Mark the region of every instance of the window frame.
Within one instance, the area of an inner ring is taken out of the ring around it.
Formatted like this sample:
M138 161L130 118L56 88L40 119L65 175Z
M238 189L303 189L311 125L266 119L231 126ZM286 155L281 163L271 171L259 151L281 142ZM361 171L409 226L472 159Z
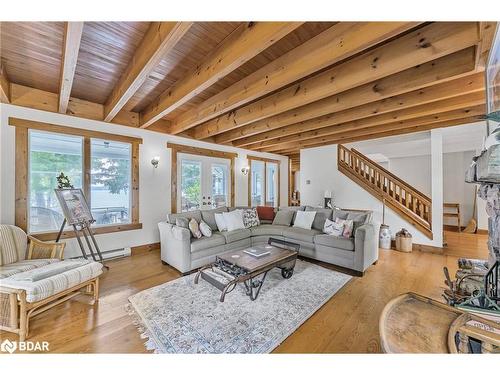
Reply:
M263 175L264 179L263 184L264 206L266 204L267 196L267 165L268 163L277 165L277 191L274 193L277 194L277 207L280 207L281 203L281 199L280 186L281 186L280 177L281 162L280 160L264 158L248 155L247 156L249 170L247 175L248 187L248 206L251 207L252 202L251 198L252 194L252 160L264 162L264 171Z
M142 138L132 137L58 125L48 123L9 117L9 125L15 127L16 156L15 161L15 225L28 232L29 200L29 130L34 130L62 134L79 136L83 138L83 171L82 188L86 197L90 200L91 178L91 139L95 138L131 144L131 218L130 223L122 224L101 225L93 228L95 234L111 233L130 230L141 229L143 224L139 222L139 146L142 142ZM33 236L41 240L55 240L59 231L33 232ZM64 230L60 238L73 238L75 233L71 230Z

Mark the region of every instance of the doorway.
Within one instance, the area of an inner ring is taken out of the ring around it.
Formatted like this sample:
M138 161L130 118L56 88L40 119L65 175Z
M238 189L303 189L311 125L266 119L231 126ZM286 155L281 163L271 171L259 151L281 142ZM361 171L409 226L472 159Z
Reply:
M231 192L230 173L231 164L229 159L193 155L180 153L178 157L178 177L177 206L180 212L196 210L205 210L230 205Z

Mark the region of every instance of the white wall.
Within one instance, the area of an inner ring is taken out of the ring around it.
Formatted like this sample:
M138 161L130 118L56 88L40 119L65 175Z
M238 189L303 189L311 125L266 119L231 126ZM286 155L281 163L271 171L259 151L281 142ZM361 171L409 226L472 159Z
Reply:
M402 157L390 158L387 169L400 178L407 182L425 195L430 196L431 194L431 160L430 155L418 155L420 156Z
M378 223L382 223L382 203L367 192L343 174L338 171L337 166L337 145L330 145L322 147L305 149L301 150L300 158L301 172L301 204L308 205L316 205L323 204L324 190L331 190L334 196L334 203L338 206L343 208L360 209L366 209L374 211L374 220ZM389 225L394 235L399 230L403 227L407 228L412 234L414 243L425 244L433 246L441 246L438 240L431 240L422 233L409 224L393 211L386 207L385 223ZM310 184L306 183L310 180Z
M465 172L471 163L474 153L472 150L467 152L445 153L443 159L444 181L444 202L455 203L460 203L461 219L461 225L464 227L473 216L473 205L476 185L464 182ZM452 225L456 225L456 219L445 218L445 224ZM482 213L486 211L477 211Z
M280 155L255 152L177 137L146 130L74 117L10 105L0 104L0 223L14 224L15 212L14 206L15 194L15 128L7 124L9 116L73 127L138 137L143 138L143 143L140 147L140 222L144 225L141 230L128 231L101 235L97 236L102 251L159 242L157 223L165 218L166 214L170 212L170 152L165 145L170 142L233 152L238 152L238 157L235 163L235 204L239 206L246 206L248 197L247 177L241 173L241 168L248 164L246 157L247 154L281 160L280 186L281 200L281 205L287 205L288 189L288 158ZM67 256L74 256L80 253L75 240L70 240L66 252ZM153 168L150 162L155 155L160 155L160 163L157 169Z

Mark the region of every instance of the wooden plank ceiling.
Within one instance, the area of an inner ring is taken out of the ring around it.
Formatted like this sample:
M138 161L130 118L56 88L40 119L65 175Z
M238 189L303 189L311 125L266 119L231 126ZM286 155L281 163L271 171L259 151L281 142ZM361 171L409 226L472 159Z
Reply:
M474 121L485 115L484 67L497 25L493 22L272 22L88 22L80 23L48 22L1 22L0 27L0 98L3 102L131 126L254 150L289 155L293 169L298 169L299 149L426 130Z

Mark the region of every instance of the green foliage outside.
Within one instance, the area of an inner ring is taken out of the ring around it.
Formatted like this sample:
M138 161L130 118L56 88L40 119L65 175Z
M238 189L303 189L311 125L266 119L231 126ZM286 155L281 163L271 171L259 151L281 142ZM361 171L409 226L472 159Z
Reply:
M60 154L45 152L34 151L30 153L31 171L30 190L34 196L37 206L45 207L44 198L47 194L51 194L57 186L57 176L60 172L64 172L70 179L73 185L77 187L82 187L81 175L82 165L82 157L79 155L74 155ZM49 201L49 208L52 204Z
M91 167L93 172L92 177L92 183L97 183L102 184L107 187L110 193L115 194L119 194L122 190L125 194L129 188L130 168L130 164L129 160L122 159L102 158L92 158Z
M38 206L45 206L44 201L45 194L51 194L57 186L57 181L56 177L62 172L69 177L72 184L76 187L82 187L82 155L60 154L56 153L33 151L30 155L31 170L30 189L33 194ZM101 158L93 158L91 162L93 171L92 182L102 184L108 188L110 193L114 194L118 194L122 191L127 192L129 188L130 164L130 160Z
M200 166L196 164L184 163L182 170L182 193L184 197L189 203L194 204L198 203L200 198L201 191L200 176Z

